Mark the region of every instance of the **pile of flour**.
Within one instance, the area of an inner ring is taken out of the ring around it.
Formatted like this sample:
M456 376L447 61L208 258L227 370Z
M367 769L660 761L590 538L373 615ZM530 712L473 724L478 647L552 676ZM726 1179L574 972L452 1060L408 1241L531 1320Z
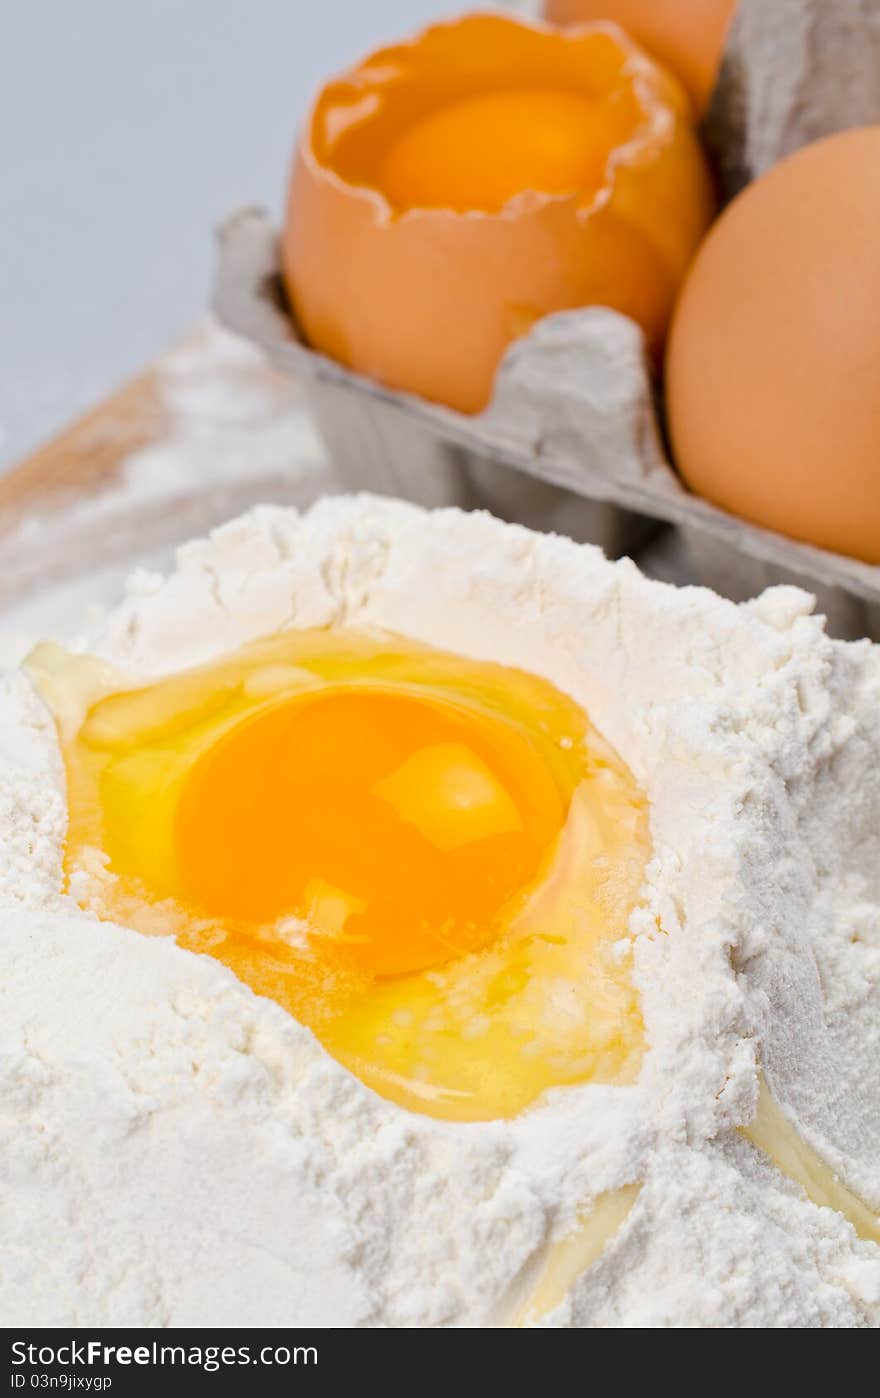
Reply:
M327 500L306 513L262 507L181 549L172 575L135 574L124 602L85 639L86 647L141 678L210 659L274 628L331 624L384 627L445 648L541 673L583 704L651 797L654 859L631 931L649 1046L637 1086L561 1088L515 1122L456 1126L412 1115L372 1095L275 1004L255 996L221 965L80 913L59 891L65 806L61 765L49 717L22 675L6 675L0 689L0 1146L5 1189L0 1196L0 1313L8 1325L504 1325L531 1271L599 1193L644 1180L633 1211L602 1256L544 1323L559 1326L863 1326L880 1325L880 1252L832 1210L818 1208L735 1131L754 1114L759 1062L776 1097L806 1139L875 1209L880 1203L880 1108L876 1088L880 1018L880 647L828 641L805 593L780 588L739 607L703 591L648 582L630 562L608 563L598 550L452 510L433 512L365 497Z

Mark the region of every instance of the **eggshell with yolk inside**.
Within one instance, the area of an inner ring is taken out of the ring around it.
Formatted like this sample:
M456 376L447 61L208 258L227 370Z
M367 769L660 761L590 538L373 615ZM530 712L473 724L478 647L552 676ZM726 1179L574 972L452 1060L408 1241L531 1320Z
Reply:
M500 16L478 15L430 29L409 43L381 51L321 91L296 154L282 245L283 274L296 316L308 342L336 360L398 390L408 391L468 413L482 409L490 400L496 369L508 345L546 313L594 304L613 307L640 323L655 350L660 348L676 291L713 210L711 183L681 88L613 26L595 26L574 36ZM442 207L395 209L381 186L386 152L407 125L436 105L500 86L561 86L606 97L614 91L613 108L636 111L638 133L612 153L601 189L551 195L527 190L500 209L454 212Z

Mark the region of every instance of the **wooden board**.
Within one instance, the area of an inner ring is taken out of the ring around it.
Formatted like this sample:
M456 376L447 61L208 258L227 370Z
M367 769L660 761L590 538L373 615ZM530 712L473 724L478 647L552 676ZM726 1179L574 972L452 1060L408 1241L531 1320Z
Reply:
M86 496L106 486L126 457L135 450L161 439L166 427L166 414L163 407L158 368L150 368L129 381L113 394L0 478L0 534L6 533L26 520L30 512L63 505L74 498Z
M0 478L0 622L17 627L17 612L42 598L63 609L65 584L87 584L92 577L101 593L109 573L123 576L138 566L165 567L175 547L258 504L268 502L306 508L318 495L337 488L327 463L318 453L304 463L273 448L261 469L211 477L209 469L182 478L178 488L127 492L122 486L124 467L139 450L177 441L184 453L190 439L201 449L206 438L222 440L228 425L225 394L235 394L239 372L244 389L245 413L235 413L233 430L244 453L252 427L259 462L259 436L278 415L302 412L301 394L294 380L247 356L239 366L222 352L217 356L216 331L207 326L192 331L138 376ZM183 410L173 388L181 373L218 390L195 394L195 402ZM247 402L254 400L253 424L247 420ZM186 350L182 363L174 355Z

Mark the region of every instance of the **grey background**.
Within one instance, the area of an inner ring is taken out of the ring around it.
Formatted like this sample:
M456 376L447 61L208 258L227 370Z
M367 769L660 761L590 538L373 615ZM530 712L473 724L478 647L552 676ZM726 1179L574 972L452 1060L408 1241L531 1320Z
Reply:
M11 463L175 339L203 309L210 276L213 225L236 204L258 202L280 210L296 128L317 82L378 43L402 37L431 17L467 9L465 0L3 0L0 4L0 467Z

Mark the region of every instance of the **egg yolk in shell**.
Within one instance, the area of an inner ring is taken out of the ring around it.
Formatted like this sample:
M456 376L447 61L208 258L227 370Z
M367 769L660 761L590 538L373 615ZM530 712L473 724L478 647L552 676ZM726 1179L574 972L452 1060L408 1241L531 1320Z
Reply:
M373 52L322 86L297 145L280 248L282 279L299 332L307 344L346 367L383 384L469 414L485 410L495 392L496 374L510 345L547 315L591 307L611 309L639 324L654 355L660 355L677 291L715 210L713 181L694 125L691 104L682 86L615 26L598 23L566 30L520 21L508 15L476 13L431 25L420 34Z
M559 195L600 188L612 148L637 128L634 113L627 124L621 101L603 101L565 90L531 88L487 93L453 102L413 123L392 145L386 161L383 188L397 207L447 208L460 212L476 209L497 212L514 197L530 190Z
M56 715L67 770L69 817L66 866L72 892L98 915L150 934L174 935L182 946L220 960L258 993L273 998L311 1030L334 1056L377 1092L413 1110L460 1121L514 1116L550 1087L583 1081L626 1082L636 1076L643 1048L643 1024L631 978L627 926L650 855L646 803L629 772L574 701L543 679L501 665L472 661L384 633L317 628L269 636L204 667L136 687L100 662L41 646L29 667Z

